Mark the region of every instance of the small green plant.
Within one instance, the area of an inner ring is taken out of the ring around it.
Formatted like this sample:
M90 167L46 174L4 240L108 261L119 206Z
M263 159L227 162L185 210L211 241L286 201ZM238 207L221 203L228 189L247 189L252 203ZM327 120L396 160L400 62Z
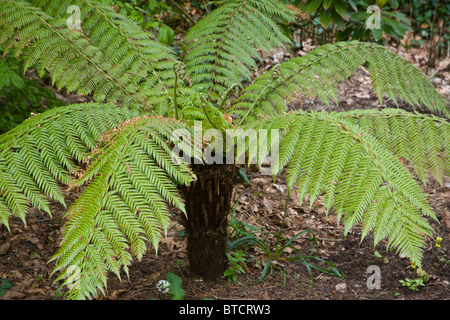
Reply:
M399 280L399 281L402 285L403 286L409 287L412 291L419 291L419 290L421 286L425 286L424 280L421 278L415 279L411 279L407 278L404 280Z
M299 262L305 265L314 284L314 279L312 273L312 269L316 269L321 271L330 275L342 276L337 270L334 264L314 256L314 248L316 241L315 234L310 231L302 231L298 233L293 237L289 239L282 236L285 215L283 215L283 220L279 232L276 233L260 229L236 218L235 213L236 208L242 196L247 193L246 189L238 198L235 203L232 211L230 215L228 237L236 240L229 243L228 251L237 248L241 248L245 250L252 248L257 248L263 252L268 258L264 263L264 265L261 277L255 284L259 283L269 278L274 269L279 269L283 274L284 270L276 263L282 260L286 260ZM309 233L310 235L309 239L312 241L311 255L304 255L291 243L300 236ZM290 258L281 257L288 247L298 254ZM329 268L322 268L309 262L311 259L321 261L328 265ZM275 238L277 242L274 249L269 238ZM288 207L288 200L285 206L285 213ZM231 273L232 269L225 272ZM227 254L230 260L230 255Z
M314 233L308 230L304 230L298 233L290 239L282 236L284 221L286 214L284 214L280 229L277 233L262 230L248 225L243 222L239 224L231 221L230 225L238 226L244 229L235 232L235 234L244 235L230 244L228 251L240 247L247 249L251 247L255 247L262 251L268 258L264 263L262 274L259 280L255 284L262 282L270 277L274 269L278 269L283 273L283 269L278 264L279 261L289 261L298 262L304 264L307 269L314 285L314 278L312 273L312 269L318 270L326 274L343 277L334 264L328 261L322 259L314 255L314 247L317 241ZM294 240L305 234L310 234L309 238L312 242L312 246L310 250L311 255L305 255L297 248L293 244ZM327 264L327 268L321 267L310 262L312 259ZM296 254L292 256L287 256L283 255L288 247ZM270 241L270 236L276 239L275 249ZM252 228L250 230L245 230L246 225ZM286 201L285 213L287 211L288 201ZM236 218L232 214L232 220ZM288 200L290 195L288 195Z
M419 291L420 287L424 287L426 283L429 279L429 277L428 273L424 270L420 268L418 268L416 272L418 276L418 278L414 279L407 278L404 280L399 280L399 281L402 285L403 286L409 287L412 291Z
M384 257L377 251L374 252L374 257L381 259L383 259L384 264L385 263L389 263L389 259L386 257L382 258Z
M51 299L54 300L58 300L63 298L64 296L65 295L61 292L60 287L55 285L56 286L53 286L54 288L53 292L55 296Z
M0 297L3 297L8 291L8 290L14 286L14 284L7 279L6 278L2 278L4 279L1 279L0 288Z
M229 282L233 281L235 283L237 282L237 278L238 274L246 273L245 269L243 268L247 269L247 267L245 263L246 260L244 252L242 250L238 250L232 254L227 253L228 260L230 261L231 265L224 273L225 278L227 278Z
M184 300L185 296L185 292L182 288L182 279L178 276L168 271L167 275L167 279L169 291L169 293L171 300Z

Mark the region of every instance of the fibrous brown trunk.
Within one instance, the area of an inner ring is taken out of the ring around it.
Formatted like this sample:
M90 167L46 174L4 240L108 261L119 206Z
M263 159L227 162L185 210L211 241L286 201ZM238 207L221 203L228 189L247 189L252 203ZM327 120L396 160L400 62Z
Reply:
M183 214L183 224L186 231L188 256L190 264L190 270L195 274L207 280L213 280L222 276L227 267L226 249L227 247L227 232L228 216L231 206L231 200L233 189L233 178L236 171L235 165L227 164L219 164L207 165L193 164L192 168L198 179L189 186L182 188L182 195L186 202L186 218Z

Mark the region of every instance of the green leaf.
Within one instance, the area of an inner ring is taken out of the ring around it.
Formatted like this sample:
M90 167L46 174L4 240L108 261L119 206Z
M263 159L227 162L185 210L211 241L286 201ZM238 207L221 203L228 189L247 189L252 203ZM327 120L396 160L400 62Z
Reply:
M322 4L322 0L312 0L307 7L306 10L307 13L311 13L316 11L320 6Z
M398 19L403 23L409 26L410 25L410 21L407 16L402 13L398 12L391 12L387 11L383 13L386 15L388 15L394 17Z
M333 22L337 25L340 30L344 30L346 27L346 23L344 19L339 15L335 9L336 8L331 8L330 10L331 16L333 20Z
M23 89L25 85L24 80L18 75L14 72L10 70L6 73L8 74L11 81L15 87L19 89Z
M329 26L332 20L331 18L331 14L330 12L326 10L322 10L320 14L320 22L323 27L326 28Z
M323 8L326 9L330 8L331 5L333 1L331 0L324 0L323 3Z
M167 280L169 283L169 290L170 296L172 300L184 300L185 296L185 292L182 288L182 282L181 278L174 274L168 271L167 276Z
M384 30L375 28L371 30L373 38L374 38L374 40L378 41L382 38L383 34L383 31Z
M0 297L2 297L7 293L8 289L13 288L11 287L16 286L6 278L3 278L1 283L0 286Z
M349 3L355 12L358 12L358 9L353 0L349 0Z
M251 185L251 182L246 174L244 169L242 168L240 168L238 172L238 173L241 178L246 184Z
M333 2L333 5L336 11L343 19L348 20L350 17L350 13L341 0L339 0Z
M383 22L387 23L390 27L391 26L395 33L396 33L401 36L402 36L405 34L406 30L401 23L393 19L383 16Z
M158 37L157 36L158 41L164 44L171 45L174 39L175 33L168 25L162 24L159 30Z
M387 2L387 0L376 0L376 5L380 7L383 7Z
M396 0L388 0L388 1L390 5L393 9L397 9L399 5L398 1Z

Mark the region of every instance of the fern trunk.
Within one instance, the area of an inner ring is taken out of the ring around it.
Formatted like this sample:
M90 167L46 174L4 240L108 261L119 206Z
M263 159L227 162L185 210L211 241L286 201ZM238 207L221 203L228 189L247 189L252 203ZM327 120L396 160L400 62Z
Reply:
M189 186L182 188L182 194L186 202L186 217L183 215L183 223L186 230L188 255L191 272L207 280L213 280L222 276L227 267L227 260L226 256L228 215L230 211L233 188L233 178L236 171L235 165L223 164L216 164L212 165L193 165L192 168L198 179Z

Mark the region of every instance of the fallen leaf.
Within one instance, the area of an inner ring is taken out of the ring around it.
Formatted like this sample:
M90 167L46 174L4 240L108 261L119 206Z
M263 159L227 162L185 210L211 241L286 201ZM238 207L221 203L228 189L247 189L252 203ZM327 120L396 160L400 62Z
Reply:
M6 254L10 247L10 242L8 241L0 245L0 255Z
M450 212L447 210L445 210L443 220L443 224L445 227L450 229Z
M225 120L229 123L231 124L232 122L232 118L226 113L223 115Z

